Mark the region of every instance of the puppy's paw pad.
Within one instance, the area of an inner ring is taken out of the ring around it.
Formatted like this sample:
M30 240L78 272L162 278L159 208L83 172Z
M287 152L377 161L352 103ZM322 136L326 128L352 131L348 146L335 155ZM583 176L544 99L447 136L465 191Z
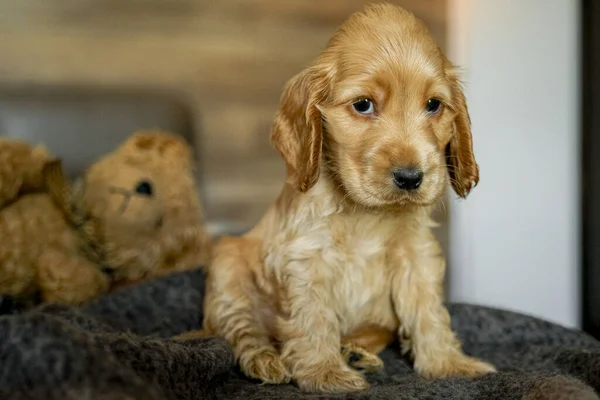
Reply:
M370 372L380 370L383 366L382 360L376 355L367 351L362 347L352 344L346 344L341 350L343 358L345 359L348 365L355 369Z
M264 383L269 384L278 384L287 383L291 380L289 374L284 364L279 355L273 350L269 349L265 349L257 352L248 357L240 356L240 366L243 372L249 377L260 380Z
M421 375L427 378L443 378L455 376L470 377L475 377L495 372L497 371L494 366L478 359L461 354L454 354L454 355L436 359L424 364L420 368L416 367L416 368Z
M301 390L308 392L342 393L355 392L366 390L369 386L365 378L359 373L350 369L342 368L333 369L330 365L321 369L317 373L311 374L295 380Z

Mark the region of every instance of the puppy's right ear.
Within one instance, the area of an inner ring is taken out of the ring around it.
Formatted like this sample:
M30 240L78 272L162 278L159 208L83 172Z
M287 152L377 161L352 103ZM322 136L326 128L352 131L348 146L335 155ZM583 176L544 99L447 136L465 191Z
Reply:
M333 75L333 68L316 63L295 76L286 85L280 100L280 107L275 117L271 134L271 142L283 157L286 164L288 177L295 188L301 192L306 192L315 185L319 177L323 138L322 115L319 108L328 98L330 91L330 86Z

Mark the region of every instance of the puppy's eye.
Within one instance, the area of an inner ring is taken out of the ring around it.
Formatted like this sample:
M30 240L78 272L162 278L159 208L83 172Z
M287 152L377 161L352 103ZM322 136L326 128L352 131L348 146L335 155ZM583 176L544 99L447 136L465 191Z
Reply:
M426 109L427 113L431 114L435 114L440 111L442 104L440 100L432 98L433 99L429 99L426 105Z
M373 102L369 99L361 99L352 104L352 106L355 111L361 114L365 115L369 115L374 113L374 106Z

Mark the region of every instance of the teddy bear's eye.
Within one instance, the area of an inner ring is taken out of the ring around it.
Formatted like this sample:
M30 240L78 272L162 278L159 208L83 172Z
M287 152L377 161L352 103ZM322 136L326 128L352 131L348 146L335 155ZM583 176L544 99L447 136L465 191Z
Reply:
M147 196L151 196L153 195L153 191L152 184L149 182L144 180L138 183L134 191L138 194Z

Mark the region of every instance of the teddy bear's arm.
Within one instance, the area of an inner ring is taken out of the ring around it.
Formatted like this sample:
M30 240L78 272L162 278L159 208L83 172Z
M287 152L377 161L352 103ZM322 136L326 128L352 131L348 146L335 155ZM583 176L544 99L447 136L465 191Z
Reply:
M196 234L195 239L176 251L166 252L161 268L154 271L149 274L150 277L154 277L163 276L174 272L188 270L200 267L205 267L209 261L211 256L212 240L206 231L200 228Z
M14 200L22 192L40 189L43 187L43 169L45 164L51 158L48 152L42 147L34 147L22 141L0 138L0 207Z
M186 252L181 254L179 258L171 265L165 265L165 269L169 272L174 271L181 271L195 268L200 267L205 267L207 262L209 258L208 248L200 245L199 246Z
M181 270L186 269L195 268L201 266L205 268L211 257L212 240L208 233L202 229L198 234L195 244L187 248L187 250L183 252L180 258L176 264L176 268Z
M78 305L108 291L109 285L108 278L92 263L76 254L54 247L49 247L42 252L37 264L38 281L43 301Z

